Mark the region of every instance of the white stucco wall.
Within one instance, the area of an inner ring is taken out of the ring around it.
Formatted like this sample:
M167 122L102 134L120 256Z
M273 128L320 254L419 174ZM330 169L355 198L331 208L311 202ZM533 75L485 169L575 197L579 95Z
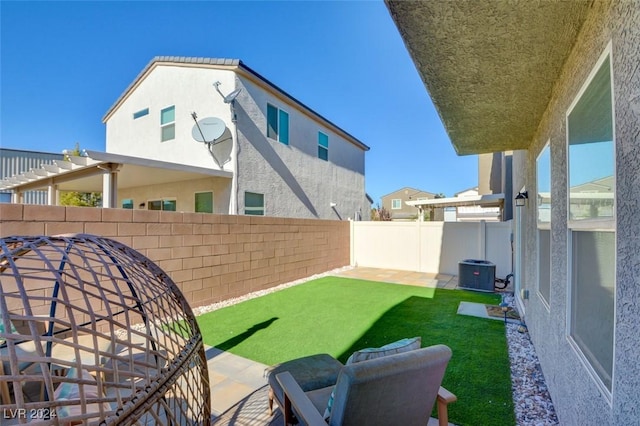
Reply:
M195 111L199 119L207 117L216 117L222 119L230 130L234 131L229 106L215 90L213 82L221 81L220 90L226 95L235 89L235 80L233 71L183 66L175 65L161 65L154 68L129 95L106 122L106 152L209 168L220 169L209 153L205 144L195 141L191 134L194 122L190 114ZM175 104L175 139L161 142L160 111ZM149 114L134 120L132 114L149 107ZM233 171L233 160L224 165L224 170Z
M119 189L118 196L118 204L116 207L120 208L124 199L132 199L133 203L134 209L147 209L147 204L149 200L167 199L176 199L176 211L185 212L195 212L195 192L213 192L213 213L218 214L228 214L231 191L231 179L219 178L213 177L165 184L136 187L123 189ZM145 207L140 207L140 203L145 203Z
M335 219L353 218L356 211L361 211L364 220L369 218L369 207L365 201L364 172L365 151L355 145L285 101L264 90L245 78L239 77L236 84L244 89L237 99L239 153L238 160L238 212L243 213L245 191L265 194L265 215L289 217ZM267 102L289 113L289 146L266 137L266 120ZM318 159L318 131L329 135L329 161ZM329 204L336 203L335 210Z

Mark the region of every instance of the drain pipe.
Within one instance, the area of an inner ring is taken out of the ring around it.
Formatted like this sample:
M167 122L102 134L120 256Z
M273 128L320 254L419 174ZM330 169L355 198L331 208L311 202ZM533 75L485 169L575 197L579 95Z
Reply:
M238 144L237 116L235 110L235 99L230 102L231 120L233 124L232 141L233 172L232 179L232 187L230 203L230 214L236 215L238 211L238 155L239 151Z

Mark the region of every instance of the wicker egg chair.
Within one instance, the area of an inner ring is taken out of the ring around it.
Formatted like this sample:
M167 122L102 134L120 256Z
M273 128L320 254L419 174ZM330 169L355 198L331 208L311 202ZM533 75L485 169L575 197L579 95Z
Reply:
M11 237L0 239L0 385L0 408L4 414L2 424L23 423L48 425L99 424L179 425L210 424L210 393L206 360L201 334L190 307L175 283L154 263L136 251L114 240L91 235L78 234L49 237Z

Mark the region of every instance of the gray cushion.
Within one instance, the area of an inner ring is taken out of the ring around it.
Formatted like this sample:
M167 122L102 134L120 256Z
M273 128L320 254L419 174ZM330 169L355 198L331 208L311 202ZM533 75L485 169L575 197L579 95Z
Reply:
M451 350L442 344L430 347L356 363L343 368L335 386L335 398L329 424L346 426L367 424L367 426L385 426L395 424L410 425L427 424L448 362L451 356Z
M367 348L356 351L350 356L346 363L348 365L358 362L377 358L394 354L406 352L412 350L419 349L421 346L421 337L415 337L413 338L406 338L390 343L379 348Z
M271 387L278 402L282 405L284 399L282 389L274 376L285 371L289 371L304 392L335 385L336 381L343 364L327 354L317 354L289 361L269 367L265 372L268 382Z

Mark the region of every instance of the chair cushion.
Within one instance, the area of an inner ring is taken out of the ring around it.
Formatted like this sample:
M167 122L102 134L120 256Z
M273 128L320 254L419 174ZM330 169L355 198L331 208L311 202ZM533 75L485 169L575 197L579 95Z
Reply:
M265 372L268 382L279 404L282 405L284 400L283 391L276 379L276 375L287 370L293 376L304 392L335 385L336 381L343 364L327 354L317 354L289 361L267 368Z
M87 401L98 398L98 389L96 385L84 384L81 391L79 384L66 382L62 382L56 389L54 393L54 401L61 401L80 400L82 391L82 397ZM92 403L86 404L86 411L83 413L81 403L74 404L57 406L56 415L62 418L72 416L76 416L81 414L99 412L100 408L99 403ZM81 370L83 380L95 382L96 380L90 373L85 370ZM65 377L72 378L79 378L78 370L75 368L71 368ZM108 403L102 403L103 409L108 412L112 409Z
M349 358L345 364L348 365L372 359L383 357L389 355L406 352L421 348L421 338L420 336L412 338L405 338L378 348L367 348L354 352ZM333 390L330 395L323 416L324 420L328 420L330 416L334 400L335 390Z
M18 332L15 327L12 321L9 321L9 329L8 333L6 329L5 328L4 323L0 318L0 333L5 334L18 334ZM4 343L6 339L4 337L0 337L0 344Z
M412 350L419 349L421 346L421 337L416 337L412 338L405 338L378 348L367 348L356 351L350 356L345 365L349 365L354 363L377 358L393 354L406 352Z

